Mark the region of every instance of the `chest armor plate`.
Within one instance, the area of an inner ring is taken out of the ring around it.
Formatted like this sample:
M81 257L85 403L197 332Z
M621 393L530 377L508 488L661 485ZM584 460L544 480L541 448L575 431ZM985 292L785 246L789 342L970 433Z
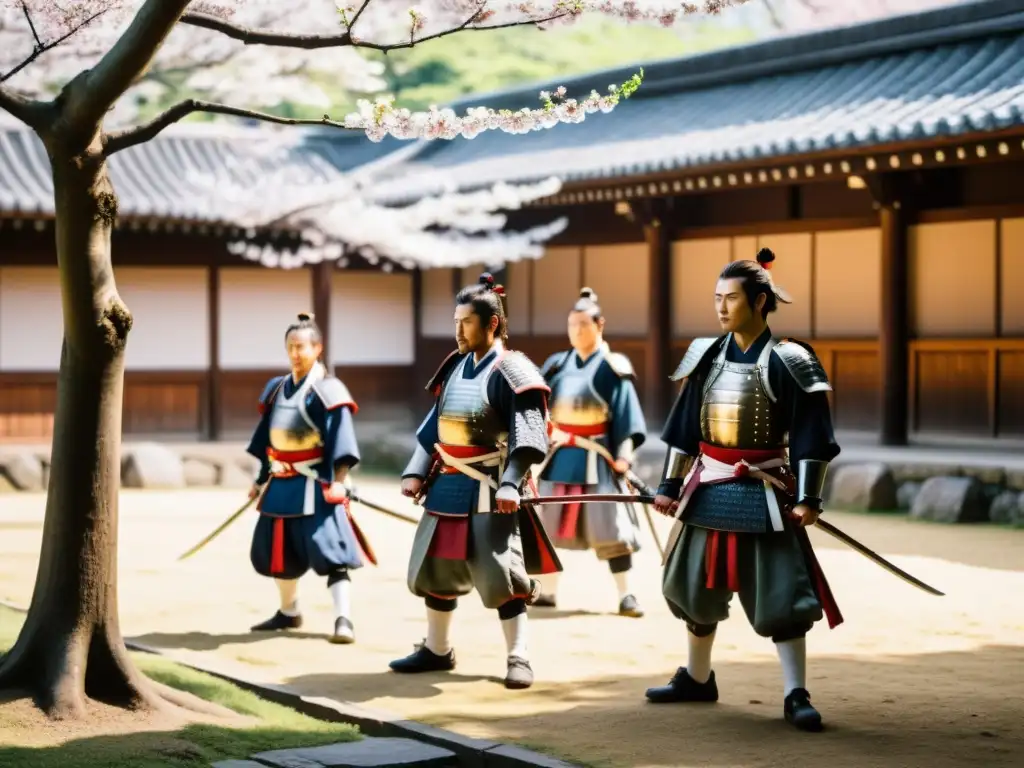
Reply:
M447 445L489 447L496 446L507 429L500 421L498 413L489 403L486 392L487 382L493 369L494 362L489 364L473 378L464 378L464 370L472 363L471 355L453 371L442 392L438 417L438 435L440 442Z
M591 356L582 367L577 367L576 354L572 354L570 358L556 374L551 382L550 409L551 420L557 424L576 426L590 426L606 423L609 418L610 408L597 392L594 383L594 378L603 358L600 352Z
M705 442L725 448L756 449L770 449L784 447L786 437L768 378L768 361L775 342L770 340L756 363L735 363L726 361L725 354L731 342L729 338L712 365L704 388L701 412L701 426L702 438Z
M306 410L306 402L313 382L308 378L290 398L284 398L284 387L279 391L274 401L269 424L270 443L273 448L280 451L301 451L323 446L322 436Z

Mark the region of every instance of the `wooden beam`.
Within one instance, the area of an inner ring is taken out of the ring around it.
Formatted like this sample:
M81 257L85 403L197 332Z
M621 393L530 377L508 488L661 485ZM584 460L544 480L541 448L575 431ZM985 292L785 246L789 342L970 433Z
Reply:
M323 261L312 266L312 296L313 310L316 322L321 331L323 344L323 362L328 371L333 375L334 369L330 356L331 310L332 278L334 271L334 261Z
M645 358L645 408L648 425L661 424L668 415L671 398L670 379L671 372L672 288L671 261L672 227L668 217L671 211L671 200L656 204L635 207L638 219L642 222L645 240L648 246L649 288L647 347Z
M214 265L208 268L208 312L209 366L207 378L206 415L206 435L210 441L217 441L222 433L222 379L219 352L220 306L220 268Z
M909 375L909 262L906 215L901 196L889 177L882 177L873 192L879 209L882 242L881 277L880 367L881 373L881 444L889 446L907 445L908 440L908 409L911 383Z

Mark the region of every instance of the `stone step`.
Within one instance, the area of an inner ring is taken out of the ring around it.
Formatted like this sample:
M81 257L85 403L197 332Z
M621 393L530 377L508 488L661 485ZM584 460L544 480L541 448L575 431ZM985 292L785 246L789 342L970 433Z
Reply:
M429 744L402 738L365 738L360 741L315 747L268 751L254 755L248 760L233 760L216 763L213 768L457 768L459 762L454 752Z

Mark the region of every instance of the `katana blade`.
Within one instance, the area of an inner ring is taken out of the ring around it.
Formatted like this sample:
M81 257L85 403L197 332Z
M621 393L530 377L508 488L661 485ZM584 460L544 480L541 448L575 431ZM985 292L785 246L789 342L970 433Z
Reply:
M370 501L359 495L353 491L349 491L349 499L354 502L361 504L373 510L416 526L420 521L418 517L392 510Z
M912 585L930 594L938 596L946 596L942 592L911 575L855 539L837 528L832 524L819 518L815 525L894 575ZM523 499L522 503L539 505L581 502L629 502L647 504L653 503L654 497L650 495L610 494L575 494L573 495L537 497L529 499Z
M254 503L258 497L251 498L212 532L205 537L198 543L177 558L179 562L185 560L201 550L224 531Z
M938 596L945 596L944 593L904 571L880 555L843 532L830 523L819 518L815 525L820 528L848 546L908 583L930 594Z

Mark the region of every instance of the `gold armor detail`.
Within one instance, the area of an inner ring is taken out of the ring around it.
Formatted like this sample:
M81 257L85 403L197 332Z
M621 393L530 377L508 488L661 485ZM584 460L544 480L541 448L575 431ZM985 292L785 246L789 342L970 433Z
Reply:
M593 402L585 404L585 407L579 407L570 400L566 399L553 402L550 411L551 420L556 424L570 426L592 426L606 423L609 419L609 410L606 404Z
M269 433L270 443L273 448L280 451L302 451L322 447L323 441L320 433L306 411L306 400L315 381L312 372L291 397L285 398L283 386L273 402L269 425Z
M610 407L598 393L594 385L594 378L604 358L601 352L596 352L581 365L577 364L578 353L570 352L568 360L550 380L551 390L549 408L551 421L558 425L586 427L607 423L610 418Z
M725 361L728 340L712 365L704 390L701 411L701 428L703 441L725 448L764 449L780 448L785 444L785 433L775 407L773 394L768 383L768 359L774 344L771 340L756 363L744 364Z
M442 444L456 446L495 446L500 438L501 430L497 413L487 400L486 393L487 382L494 367L493 362L471 379L464 378L464 367L472 362L474 356L468 355L463 363L457 365L444 387L439 404L438 421L438 438Z

